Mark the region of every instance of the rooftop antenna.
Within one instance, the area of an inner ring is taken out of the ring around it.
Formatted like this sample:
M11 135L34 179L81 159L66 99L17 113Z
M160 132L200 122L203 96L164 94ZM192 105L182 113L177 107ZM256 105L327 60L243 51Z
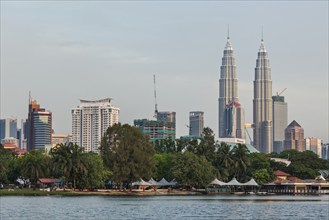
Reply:
M31 95L31 91L29 91L29 103L30 105L32 100Z
M155 108L154 117L156 120L158 111L157 107L156 92L156 82L155 73L153 76L154 90L154 94Z

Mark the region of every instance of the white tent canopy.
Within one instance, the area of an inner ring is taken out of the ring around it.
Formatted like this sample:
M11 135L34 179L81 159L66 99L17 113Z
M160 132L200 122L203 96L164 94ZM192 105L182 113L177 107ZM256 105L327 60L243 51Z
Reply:
M221 181L216 178L208 185L218 185L222 186L223 185L227 185L227 183Z
M149 183L153 186L157 186L160 185L159 183L152 178L147 182Z
M216 178L208 185L212 185L227 186L259 186L255 180L253 178L249 180L249 181L245 183L241 183L238 181L237 181L235 177L232 180L227 183L221 181Z
M157 181L158 185L163 186L168 186L173 185L164 178L162 178L158 183Z
M142 186L150 186L153 184L149 184L151 183L145 181L141 178L140 177L140 181L135 181L137 182L132 183L132 186L137 186L135 185Z
M232 180L227 183L226 184L226 185L235 186L242 186L243 184L237 181L235 177L232 179Z
M242 183L242 185L247 186L259 186L256 181L252 178L253 179L251 179L247 182L246 183Z

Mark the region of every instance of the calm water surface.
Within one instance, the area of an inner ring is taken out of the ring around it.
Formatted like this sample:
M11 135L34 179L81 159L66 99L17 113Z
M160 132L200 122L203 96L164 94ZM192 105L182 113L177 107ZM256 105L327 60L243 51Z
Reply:
M162 196L140 197L117 197L95 196L71 197L54 196L42 197L0 197L0 220L15 219L111 219L322 219L329 220L329 196L256 196L220 195L214 195L212 196Z

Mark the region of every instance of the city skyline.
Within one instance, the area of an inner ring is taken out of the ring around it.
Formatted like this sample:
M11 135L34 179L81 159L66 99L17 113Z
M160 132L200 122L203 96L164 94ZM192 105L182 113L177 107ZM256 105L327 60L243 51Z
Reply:
M152 119L154 107L152 75L157 74L157 99L159 111L177 111L177 136L188 135L188 128L189 112L197 110L205 112L205 127L210 127L218 135L218 81L221 56L226 39L227 24L230 24L230 37L234 43L235 54L239 84L239 100L245 111L246 123L252 123L252 109L254 66L261 36L261 26L264 26L264 38L269 55L272 71L273 95L287 88L283 95L288 103L288 121L296 120L302 124L305 131L305 137L318 137L328 143L328 2L231 2L188 2L136 2L132 3L106 2L1 2L1 103L0 118L17 117L18 121L27 118L28 91L32 91L32 97L53 113L53 127L56 133L71 133L71 109L75 107L79 99L101 99L110 96L121 110L120 122L132 124L134 119L141 118Z

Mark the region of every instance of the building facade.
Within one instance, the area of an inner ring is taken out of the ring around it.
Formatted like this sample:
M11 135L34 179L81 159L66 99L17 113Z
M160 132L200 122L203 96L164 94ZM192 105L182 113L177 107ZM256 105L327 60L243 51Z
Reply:
M329 143L325 143L323 144L322 145L322 154L321 158L324 159L329 160Z
M233 47L232 47L229 36L227 38L227 42L225 47L220 70L219 89L219 97L218 102L219 106L218 110L219 134L219 138L241 138L245 139L244 112L244 111L239 103L238 92L238 81L236 73L236 67Z
M322 158L322 140L318 138L310 137L309 138L305 138L305 150L309 150L312 151L320 157L318 158Z
M256 62L255 74L254 87L253 112L253 126L254 130L253 135L253 144L260 152L265 153L269 153L273 151L273 126L272 122L273 118L272 95L272 91L271 70L269 64L268 54L265 48L264 42L262 38L260 48L258 52L258 56Z
M287 126L286 130L285 128L285 132L284 149L286 150L293 149L298 151L301 152L305 150L304 130L294 119L288 126Z
M134 121L134 126L140 129L143 134L147 135L150 139L151 142L155 143L156 141L165 139L169 138L174 140L176 136L175 127L175 123L173 122L154 120L141 119L137 119L135 120Z
M275 95L277 96L272 96L273 104L273 151L278 153L284 150L284 144L283 144L285 137L284 131L288 124L288 111L287 104L284 99L284 96L283 96Z
M88 152L99 152L100 145L103 135L110 126L119 122L119 115L120 109L112 105L112 99L108 98L99 100L92 101L84 100L80 100L80 105L76 108L72 109L72 142L78 145Z
M17 119L5 118L7 119L0 119L0 141L6 138L12 138L17 139Z
M200 111L194 111L189 113L189 136L201 136L204 128L204 112Z
M30 151L36 149L43 149L46 145L51 144L52 126L52 114L50 111L46 111L43 107L42 109L39 104L34 100L30 99L28 114L27 125L28 132L27 141L27 150Z

